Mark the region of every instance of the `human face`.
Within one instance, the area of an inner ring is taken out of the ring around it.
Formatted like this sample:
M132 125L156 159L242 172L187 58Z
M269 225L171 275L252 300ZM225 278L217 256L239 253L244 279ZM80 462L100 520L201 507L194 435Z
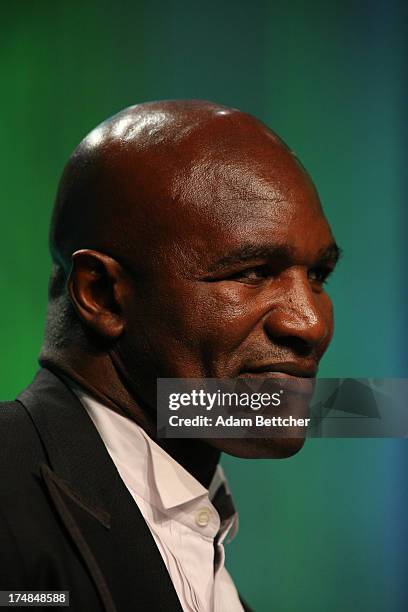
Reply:
M128 318L128 331L120 349L121 358L140 393L149 404L153 402L156 377L192 378L211 377L217 378L276 373L305 377L315 377L322 356L327 348L333 333L333 314L331 301L324 286L337 261L338 251L313 185L305 172L290 153L280 148L272 157L259 153L258 158L217 165L217 172L198 184L196 171L184 193L184 203L162 220L162 227L151 240L144 272L137 283Z

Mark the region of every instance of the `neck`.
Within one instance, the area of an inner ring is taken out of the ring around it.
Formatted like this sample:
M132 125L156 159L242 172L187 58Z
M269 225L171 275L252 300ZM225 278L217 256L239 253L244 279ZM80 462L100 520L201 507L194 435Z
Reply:
M209 487L221 454L219 450L198 439L169 439L157 438L155 419L151 417L150 411L145 410L134 396L126 387L110 359L105 356L91 356L85 359L67 357L67 355L47 354L43 352L40 357L40 365L58 374L68 377L86 390L103 404L118 413L134 421L145 430L148 435L205 487Z

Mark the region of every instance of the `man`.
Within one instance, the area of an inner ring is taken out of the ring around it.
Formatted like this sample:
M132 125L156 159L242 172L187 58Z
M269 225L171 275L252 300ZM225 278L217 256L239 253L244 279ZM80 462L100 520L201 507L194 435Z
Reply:
M183 440L156 440L156 378L264 376L314 377L333 332L332 305L323 285L336 263L338 251L313 184L294 155L279 138L255 118L233 109L198 100L147 103L126 109L95 128L73 152L61 180L51 225L50 246L53 260L45 340L40 358L41 370L30 387L14 403L1 405L1 554L0 585L3 589L69 590L72 610L213 610L233 612L245 608L224 565L223 539L234 534L236 515L219 463L220 451L243 457L287 457L301 449L302 438Z

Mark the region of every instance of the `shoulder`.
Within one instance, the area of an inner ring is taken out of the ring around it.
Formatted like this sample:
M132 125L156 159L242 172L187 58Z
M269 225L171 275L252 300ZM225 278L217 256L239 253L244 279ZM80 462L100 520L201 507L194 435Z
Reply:
M34 425L24 406L18 400L10 402L0 403L0 516L3 520L7 519L11 526L18 520L19 515L28 515L28 507L33 511L39 500L43 496L40 475L40 464L46 461L46 455Z
M38 491L40 464L46 461L46 455L34 425L24 406L17 399L16 401L0 403L0 504L3 511L8 508L12 519L17 499L21 502L22 507L27 506L28 495L32 493L33 488Z
M18 400L1 402L0 403L0 429L1 435L5 434L9 428L18 423L20 423L23 427L28 424L28 416L22 404Z
M22 585L31 585L29 577L34 575L32 569L35 565L41 566L41 560L44 556L45 544L50 535L53 519L40 475L40 464L46 462L46 456L34 425L23 405L18 401L0 403L0 567L0 585L4 588L16 588ZM7 564L3 563L2 557L7 557Z
M3 477L12 469L15 478L17 477L16 470L19 471L29 464L44 457L44 455L38 435L33 423L23 405L18 400L0 403L0 472Z

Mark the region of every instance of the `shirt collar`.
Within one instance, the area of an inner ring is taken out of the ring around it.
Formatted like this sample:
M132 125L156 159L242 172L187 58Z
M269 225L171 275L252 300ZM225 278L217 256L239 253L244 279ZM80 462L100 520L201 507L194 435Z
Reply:
M69 379L68 384L84 406L100 434L115 464L119 464L128 474L127 482L131 483L132 488L149 503L163 511L182 506L201 499L205 501L208 497L219 514L221 524L231 540L238 528L238 516L235 510L224 472L219 464L216 469L208 490L181 465L167 453L136 423L130 419L113 411ZM150 478L145 477L149 472Z

